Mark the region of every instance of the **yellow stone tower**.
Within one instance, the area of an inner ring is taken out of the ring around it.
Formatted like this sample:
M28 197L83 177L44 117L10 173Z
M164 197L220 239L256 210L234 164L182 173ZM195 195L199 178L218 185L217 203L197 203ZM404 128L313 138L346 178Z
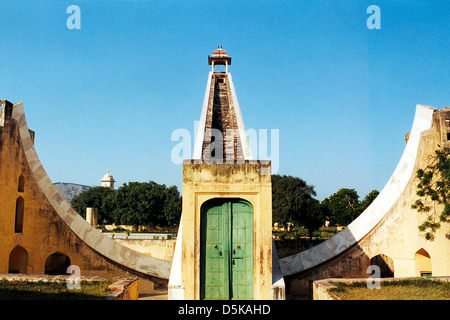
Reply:
M270 299L284 297L284 282L278 271L272 278L273 269L279 270L272 240L272 213L271 168L270 161L253 160L233 83L228 67L232 62L226 51L220 47L207 59L213 70L209 73L203 106L192 159L185 160L183 166L183 210L169 284L169 299ZM225 72L216 72L213 67L219 65L225 65Z

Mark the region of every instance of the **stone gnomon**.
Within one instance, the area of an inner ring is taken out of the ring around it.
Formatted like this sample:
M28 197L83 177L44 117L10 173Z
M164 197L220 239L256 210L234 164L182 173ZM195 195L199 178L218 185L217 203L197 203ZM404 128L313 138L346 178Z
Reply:
M0 273L45 274L67 274L68 266L75 265L80 269L80 276L139 277L140 292L152 291L155 284L167 285L171 263L145 255L130 249L105 236L84 220L70 205L58 191L46 173L34 147L35 133L28 128L22 103L12 103L1 99L0 132L0 241Z
M207 60L213 69L209 73L200 121L194 148L193 159L183 161L183 206L182 215L169 284L169 299L284 299L284 283L279 271L278 262L272 238L272 202L270 161L253 160L231 75L227 70L232 60L224 49L218 47ZM215 72L214 67L218 65L225 65L225 72Z

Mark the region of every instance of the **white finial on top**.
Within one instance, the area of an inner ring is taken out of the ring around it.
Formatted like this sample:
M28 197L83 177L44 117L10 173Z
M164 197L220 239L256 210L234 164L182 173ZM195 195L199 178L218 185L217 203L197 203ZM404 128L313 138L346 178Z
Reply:
M110 173L110 169L107 169L107 172L103 177L101 181L103 187L107 187L113 190L114 188L114 183L115 181L113 177Z

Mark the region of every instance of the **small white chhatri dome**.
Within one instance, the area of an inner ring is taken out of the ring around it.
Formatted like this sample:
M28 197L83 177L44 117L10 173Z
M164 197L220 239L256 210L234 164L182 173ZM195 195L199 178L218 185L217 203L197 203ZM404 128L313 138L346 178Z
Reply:
M108 169L106 174L103 177L101 181L103 187L107 187L113 190L114 188L114 183L115 181L113 177L110 173L110 170Z

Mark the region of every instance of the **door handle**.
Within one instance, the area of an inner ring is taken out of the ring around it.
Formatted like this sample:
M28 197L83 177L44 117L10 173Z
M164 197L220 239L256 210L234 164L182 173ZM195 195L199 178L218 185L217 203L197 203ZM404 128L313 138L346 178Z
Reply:
M241 245L239 244L235 247L239 250L241 250ZM233 249L233 254L236 254L236 249Z
M218 247L217 243L214 247L214 249L219 250L218 254L220 255L218 256L222 256L222 251L218 249L220 248Z

